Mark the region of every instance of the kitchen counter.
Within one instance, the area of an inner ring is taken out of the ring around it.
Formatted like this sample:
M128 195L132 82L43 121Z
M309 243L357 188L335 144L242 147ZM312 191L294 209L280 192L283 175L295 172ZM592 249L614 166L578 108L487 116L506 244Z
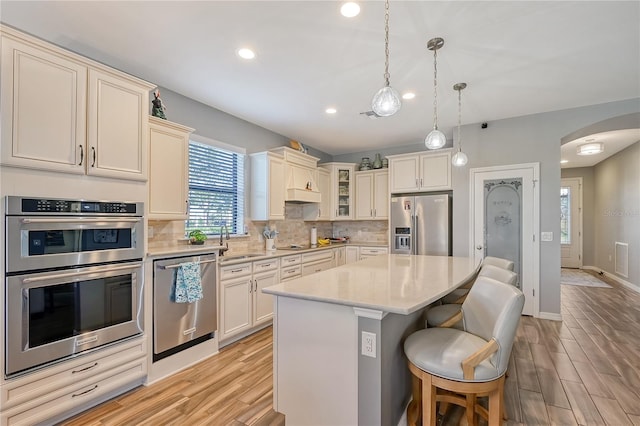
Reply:
M265 288L264 292L274 296L274 409L284 414L290 424L374 424L399 425L411 395L411 378L403 351L403 340L417 329L424 328L424 310L432 303L461 285L475 272L478 266L473 258L438 256L417 256L392 254L366 259Z
M377 310L407 315L417 311L438 300L466 281L476 271L476 262L473 258L463 257L431 256L417 256L393 254L378 256L324 271L311 276L303 277L263 289L265 293L275 295Z

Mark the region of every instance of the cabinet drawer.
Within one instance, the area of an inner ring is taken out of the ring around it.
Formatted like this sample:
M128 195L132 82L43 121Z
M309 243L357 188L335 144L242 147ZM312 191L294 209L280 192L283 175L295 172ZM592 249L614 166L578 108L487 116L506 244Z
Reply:
M384 247L360 247L360 255L363 256L372 256L386 254L388 253L388 249Z
M333 259L333 250L322 250L320 251L306 253L302 254L302 263L316 262L329 259L329 260Z
M139 358L144 359L146 352L144 338L139 340L100 350L72 361L48 368L44 370L8 381L1 389L1 404L4 410L15 405L31 401L54 392L61 388L93 378L120 365Z
M304 276L316 273L333 268L333 262L331 258L330 260L326 260L302 265L301 272L302 276Z
M238 277L248 275L252 273L252 267L251 263L244 263L240 264L225 266L220 268L220 279L226 279Z
M258 261L253 262L253 272L258 273L275 269L279 268L279 259L275 258L271 258L273 259L269 259Z
M123 391L134 387L141 383L146 374L146 359L142 358L126 363L121 363L109 370L88 380L75 383L46 394L36 400L32 400L27 403L3 411L0 423L7 426L28 425L39 424L78 407L85 405L101 397L105 399Z
M288 267L284 268L284 266L281 270L281 281L286 281L291 279L296 278L301 276L301 266L299 265L295 265Z
M283 267L292 265L296 265L301 263L301 255L291 255L289 256L285 256L281 258L281 264Z

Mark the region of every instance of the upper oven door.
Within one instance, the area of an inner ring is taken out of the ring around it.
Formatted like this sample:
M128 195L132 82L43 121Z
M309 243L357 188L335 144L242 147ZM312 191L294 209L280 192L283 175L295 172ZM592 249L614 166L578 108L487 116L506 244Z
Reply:
M7 265L7 273L74 266L127 260L142 259L144 254L144 226L142 217L62 217L40 216L6 216L6 228L7 243L6 247Z

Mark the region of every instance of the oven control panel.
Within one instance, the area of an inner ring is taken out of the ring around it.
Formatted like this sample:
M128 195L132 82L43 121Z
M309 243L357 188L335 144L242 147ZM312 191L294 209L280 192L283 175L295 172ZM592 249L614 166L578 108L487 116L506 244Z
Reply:
M79 215L131 215L142 216L143 212L142 203L116 202L76 200L17 197L8 196L7 199L7 214L15 214L19 215L30 214L56 214Z

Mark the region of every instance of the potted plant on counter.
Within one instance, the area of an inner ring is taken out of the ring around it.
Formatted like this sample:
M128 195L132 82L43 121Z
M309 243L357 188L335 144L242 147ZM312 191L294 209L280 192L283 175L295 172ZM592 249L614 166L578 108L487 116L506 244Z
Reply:
M206 234L200 230L194 230L189 232L188 236L189 238L190 244L195 245L203 245L205 242L207 238Z

